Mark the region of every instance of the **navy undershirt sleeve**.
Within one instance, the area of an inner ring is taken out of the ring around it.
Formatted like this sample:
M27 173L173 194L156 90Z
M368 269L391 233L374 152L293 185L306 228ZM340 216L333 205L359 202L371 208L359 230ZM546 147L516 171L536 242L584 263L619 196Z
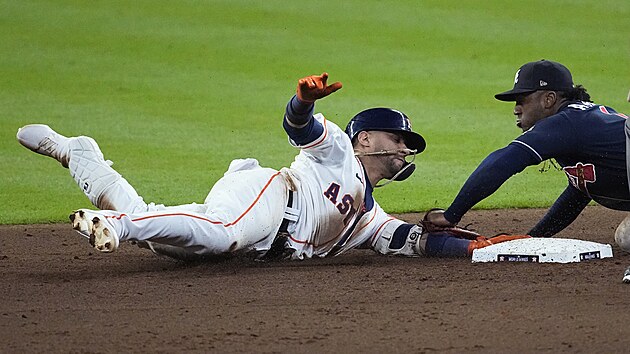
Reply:
M285 118L289 119L292 124L296 125L301 126L305 124L312 118L314 110L314 103L306 103L298 99L296 95L294 95L287 104Z
M550 237L561 231L573 222L579 215L591 200L591 198L569 184L567 187L554 203L545 216L530 230L529 235L535 237Z
M515 143L512 143L504 148L496 151L487 156L471 175L465 183L449 208L445 211L444 216L447 220L453 223L459 222L464 214L479 202L492 194L506 181L512 176L524 170L527 166L537 164L540 162L531 152Z
M313 119L314 104L310 103L305 103L301 101L294 95L287 105L283 122L283 127L292 141L299 145L306 145L316 140L324 132L324 127ZM289 122L299 127L290 126Z
M468 256L468 249L471 242L470 240L459 238L452 235L447 232L434 232L426 235L426 243L424 252L427 256L450 257L463 257ZM407 238L412 227L417 226L414 224L401 224L395 231L390 242L389 249L401 249L407 241Z

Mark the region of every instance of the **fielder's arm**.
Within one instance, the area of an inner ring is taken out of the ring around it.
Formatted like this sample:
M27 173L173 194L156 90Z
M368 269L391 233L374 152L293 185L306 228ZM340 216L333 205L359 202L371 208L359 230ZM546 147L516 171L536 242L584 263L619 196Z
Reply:
M527 166L537 164L541 161L536 160L529 152L515 144L511 144L488 155L469 177L454 200L449 208L440 216L445 219L448 223L453 224L458 223L466 212L479 202L492 194L505 182L514 175L524 170ZM448 226L448 224L441 225L435 220L430 220L440 226Z
M527 235L513 235L501 234L491 238L484 237L471 231L455 227L438 231L429 231L421 224L410 224L394 219L383 227L373 242L372 248L378 253L388 255L401 255L411 257L423 256L436 257L468 257L472 255L474 250L490 246L494 244L531 237Z
M567 187L554 203L545 216L532 228L528 234L534 237L550 237L561 231L574 221L588 204L592 199L569 184Z

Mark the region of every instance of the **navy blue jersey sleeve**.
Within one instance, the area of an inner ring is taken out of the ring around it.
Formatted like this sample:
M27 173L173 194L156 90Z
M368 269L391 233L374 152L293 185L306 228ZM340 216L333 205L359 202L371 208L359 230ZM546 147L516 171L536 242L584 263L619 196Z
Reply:
M453 223L459 222L464 214L476 204L493 193L507 180L515 174L520 172L528 166L538 164L540 161L526 149L512 143L506 147L492 153L487 157L481 163L468 179L449 208L445 211L444 216L447 220Z
M560 113L537 122L531 129L521 135L512 142L527 150L541 162L550 158L554 158L575 152L578 144L575 129L565 114Z
M544 217L530 230L529 235L535 237L550 237L561 231L573 222L579 215L592 199L569 184L562 194L558 198Z
M287 105L283 122L283 127L287 133L290 139L298 145L306 145L314 141L323 134L324 128L320 123L313 119L314 105L302 102L294 95Z

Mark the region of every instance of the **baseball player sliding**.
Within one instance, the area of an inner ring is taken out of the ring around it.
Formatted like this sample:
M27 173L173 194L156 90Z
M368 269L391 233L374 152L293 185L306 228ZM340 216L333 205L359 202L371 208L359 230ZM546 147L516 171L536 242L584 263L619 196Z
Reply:
M124 178L112 168L93 139L84 136L67 138L40 124L27 125L18 131L17 138L22 145L36 152L56 159L69 170L75 181L98 210L81 209L70 214L73 228L83 234L98 251L113 253L123 241L132 241L157 253L180 259L235 253L248 253L260 259L303 258L335 256L353 248L370 248L381 254L413 256L468 256L475 249L499 242L525 237L504 235L489 239L466 231L454 229L430 230L422 224L405 223L385 213L371 195L374 187L381 181L401 181L409 177L415 169L413 158L425 149L425 141L421 135L413 131L407 115L393 109L375 108L362 111L350 120L345 132L321 114L313 114L315 102L342 88L341 82L327 85L328 73L303 78L298 81L297 92L287 104L283 125L289 137L290 144L301 150L290 167L279 170L261 167L255 159L241 159L232 161L227 172L213 187L203 203L174 206L147 204Z

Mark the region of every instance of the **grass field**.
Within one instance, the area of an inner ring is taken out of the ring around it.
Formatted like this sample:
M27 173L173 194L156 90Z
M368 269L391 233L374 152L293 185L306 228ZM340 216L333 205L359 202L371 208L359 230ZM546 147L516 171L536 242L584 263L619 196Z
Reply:
M64 221L72 209L91 206L64 169L54 161L32 153L20 146L14 137L18 127L30 123L46 123L66 135L89 135L98 140L105 154L146 200L172 204L200 202L234 157L257 157L263 165L278 168L289 164L297 152L288 145L280 124L284 108L300 77L325 71L345 85L341 91L319 103L316 109L341 126L362 109L375 106L396 107L411 116L415 129L424 135L429 146L419 159L419 169L409 181L389 186L376 192L378 201L390 212L417 211L448 206L469 174L488 153L509 143L519 132L511 115L512 105L494 100L493 94L511 87L516 69L524 62L545 58L560 61L572 70L575 82L585 84L594 99L628 113L625 99L630 86L629 35L630 1L366 1L362 0L305 2L273 1L29 1L0 1L0 198L0 224ZM549 206L567 183L560 171L541 173L532 167L505 184L495 195L477 206L485 208Z

